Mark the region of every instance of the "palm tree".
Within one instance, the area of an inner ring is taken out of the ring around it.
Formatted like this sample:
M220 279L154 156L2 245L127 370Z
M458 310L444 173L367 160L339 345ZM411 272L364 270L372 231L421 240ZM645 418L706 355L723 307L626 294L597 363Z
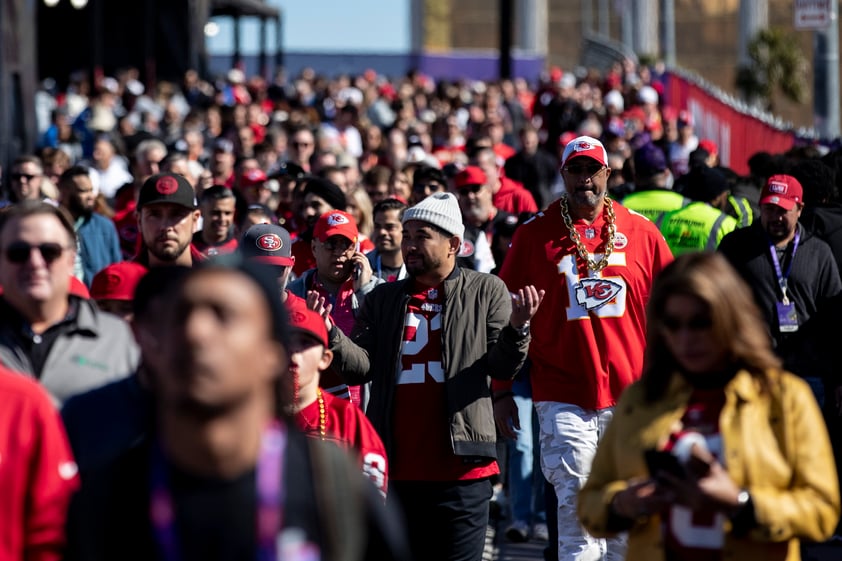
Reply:
M789 34L778 28L767 28L757 33L748 46L749 63L738 68L736 79L736 87L750 104L760 104L768 111L774 111L774 96L779 93L789 100L798 103L803 101L806 93L805 86L807 82L806 74L808 63L794 36Z

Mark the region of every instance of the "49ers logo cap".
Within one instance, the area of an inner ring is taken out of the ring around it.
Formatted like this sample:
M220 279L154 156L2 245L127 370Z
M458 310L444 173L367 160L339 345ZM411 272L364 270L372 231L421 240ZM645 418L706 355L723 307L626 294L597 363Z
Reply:
M244 257L262 263L279 266L291 266L295 263L291 253L290 233L282 227L274 224L257 224L250 227L243 235L239 244L238 248Z

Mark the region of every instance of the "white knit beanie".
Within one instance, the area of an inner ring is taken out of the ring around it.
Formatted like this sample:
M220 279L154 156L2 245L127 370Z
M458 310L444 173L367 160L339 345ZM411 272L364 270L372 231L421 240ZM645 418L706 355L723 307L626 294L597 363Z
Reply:
M453 194L445 192L439 192L432 194L416 205L407 209L403 214L402 225L411 220L418 220L432 224L457 237L464 241L464 226L461 211L457 200Z

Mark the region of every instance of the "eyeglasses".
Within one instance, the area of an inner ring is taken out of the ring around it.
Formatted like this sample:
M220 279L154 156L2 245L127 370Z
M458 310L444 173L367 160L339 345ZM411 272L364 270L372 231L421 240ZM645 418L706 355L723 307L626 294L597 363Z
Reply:
M604 169L604 166L596 164L584 164L582 165L572 164L562 168L562 170L571 175L585 175L592 177Z
M458 189L456 193L460 196L466 196L469 194L478 194L483 187L483 185L470 185Z
M323 247L327 250L331 252L339 251L339 252L343 253L347 251L352 247L353 243L349 239L338 237L340 238L333 238L326 240L328 241L321 242Z
M38 249L43 259L47 264L51 264L59 258L67 248L57 243L49 242L36 245L32 245L26 242L20 241L11 243L5 250L5 254L8 261L17 264L22 264L27 262L30 258L33 249Z
M712 328L713 322L709 316L695 316L689 319L678 318L671 316L664 316L661 321L662 326L668 331L673 332L677 332L683 328L695 332L700 332Z
M12 173L10 176L12 180L19 181L26 179L27 181L31 181L36 178L40 177L40 175L20 173Z

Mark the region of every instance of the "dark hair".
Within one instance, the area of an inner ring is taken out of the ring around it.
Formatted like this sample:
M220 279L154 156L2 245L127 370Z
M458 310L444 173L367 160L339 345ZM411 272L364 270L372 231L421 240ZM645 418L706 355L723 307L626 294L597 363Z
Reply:
M42 201L31 201L27 200L13 205L0 214L0 237L1 239L8 224L13 220L38 215L49 215L57 218L68 235L72 245L75 249L77 238L76 233L73 225L73 221L66 210Z
M200 204L203 204L207 202L227 199L236 198L233 190L223 185L214 185L202 191L200 199Z
M438 183L445 188L447 188L448 183L443 171L432 166L424 165L417 168L413 175L412 184L425 184L433 181Z
M838 197L838 189L836 183L836 171L818 159L807 159L796 162L792 167L790 174L797 179L804 189L804 204L811 207L829 203L835 201Z
M363 175L362 182L363 185L374 186L381 184L388 183L392 172L388 167L381 165L375 165Z
M63 172L59 178L58 182L58 186L62 187L70 182L73 178L81 176L90 177L89 173L89 169L85 166L81 165L74 165Z
M405 203L395 198L389 198L382 200L375 205L373 209L372 216L376 216L377 213L393 210L398 210L399 212L398 218L401 220L405 211L408 207Z

